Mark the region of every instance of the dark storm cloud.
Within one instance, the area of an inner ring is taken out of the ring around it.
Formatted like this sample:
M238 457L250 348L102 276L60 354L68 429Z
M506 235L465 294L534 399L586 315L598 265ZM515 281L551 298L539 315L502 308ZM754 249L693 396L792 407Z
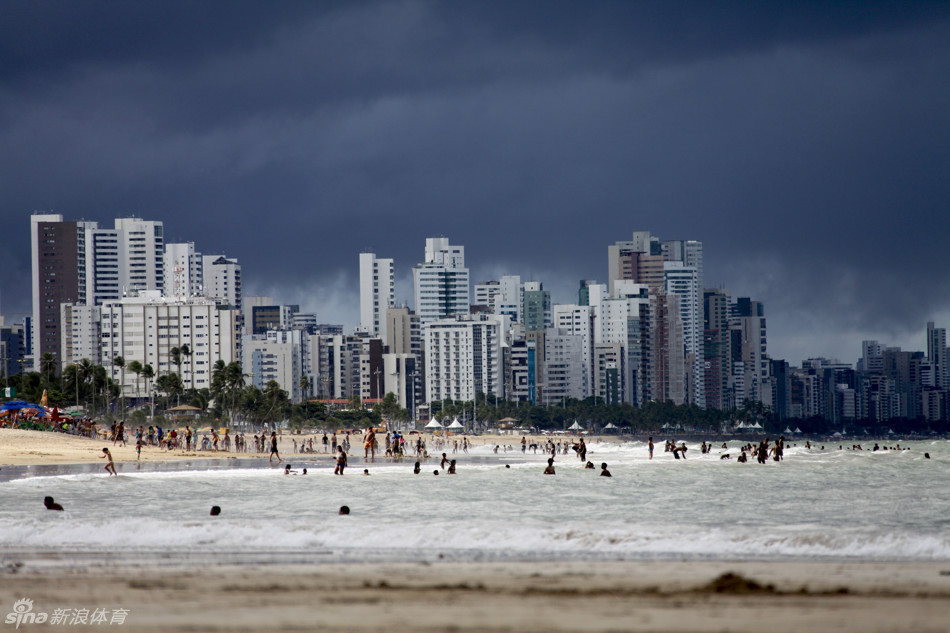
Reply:
M862 337L914 345L926 319L950 315L945 247L948 219L950 28L945 3L738 4L612 3L165 3L6 3L0 27L0 203L7 233L21 237L1 255L3 308L8 317L29 310L28 212L51 208L71 219L110 220L126 213L165 221L167 241L193 240L203 253L224 252L241 260L248 289L309 307L326 319L356 321L356 255L364 246L396 259L402 275L421 258L424 237L443 234L464 245L476 280L507 273L541 279L569 302L580 278L606 279L606 245L647 229L664 239L701 239L706 247L706 282L766 301L772 352L793 361L822 352L852 358Z

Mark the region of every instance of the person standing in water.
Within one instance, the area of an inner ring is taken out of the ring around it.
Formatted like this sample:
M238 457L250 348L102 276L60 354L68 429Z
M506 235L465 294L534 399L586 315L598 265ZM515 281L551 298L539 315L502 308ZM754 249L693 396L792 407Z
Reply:
M117 475L113 459L111 453L108 448L103 448L102 450L103 454L99 458L106 458L107 462L104 469L112 475Z
M648 438L648 445L649 459L651 460L653 459L654 447L652 436Z
M269 461L272 465L272 460L274 456L277 456L278 464L282 462L278 450L278 440L276 432L272 432L271 438L271 445Z
M339 475L344 475L344 470L347 465L347 456L342 446L338 446L338 449L334 474Z

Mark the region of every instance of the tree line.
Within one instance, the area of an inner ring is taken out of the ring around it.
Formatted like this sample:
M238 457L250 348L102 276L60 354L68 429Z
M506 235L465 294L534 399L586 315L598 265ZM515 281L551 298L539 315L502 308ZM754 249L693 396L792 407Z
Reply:
M17 388L17 398L38 403L45 389L49 404L67 412L75 408L97 421L130 420L135 424L169 424L168 410L182 403L199 409L197 424L251 429L287 425L292 428L348 429L380 426L385 419L404 429L410 423L411 413L399 405L396 396L389 392L375 408L365 408L358 395L351 397L347 410L335 410L312 398L293 405L287 392L273 379L261 388L249 383L240 363L219 361L212 368L210 388L195 389L193 377L187 386L182 379L181 366L192 357L187 345L171 349L170 358L176 370L159 375L151 365L117 356L110 360L113 371L85 359L59 370L57 358L45 353L40 360L38 370L7 377L8 386ZM599 430L610 423L624 432L643 433L683 432L718 433L739 422L760 424L765 432L778 435L786 428L799 428L808 435L829 435L837 431L855 434L942 432L950 430L948 422L933 423L897 418L883 422L860 420L834 423L819 416L806 419L780 419L762 402L746 400L741 408L729 410L701 408L693 404L678 405L671 402L649 402L638 408L626 403L610 404L594 398L579 399L569 398L549 407L482 394L473 401L446 400L430 402L428 415L447 422L458 418L469 432L497 427L504 419L509 426L541 430L566 430L575 422L585 429ZM135 375L132 394L127 397L121 388L128 371ZM299 385L306 395L310 383L305 376ZM109 373L120 376L116 382ZM422 427L429 419L418 421Z

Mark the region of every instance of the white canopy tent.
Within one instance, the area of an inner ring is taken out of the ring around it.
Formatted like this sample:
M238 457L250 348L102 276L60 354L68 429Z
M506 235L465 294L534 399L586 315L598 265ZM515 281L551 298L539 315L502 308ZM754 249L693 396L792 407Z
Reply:
M433 419L427 424L426 424L424 428L429 429L440 429L444 428L442 424L435 418L431 418Z
M462 429L464 428L457 418L446 428L451 429Z
M582 428L576 420L570 427L567 428L570 430L582 430L583 426Z

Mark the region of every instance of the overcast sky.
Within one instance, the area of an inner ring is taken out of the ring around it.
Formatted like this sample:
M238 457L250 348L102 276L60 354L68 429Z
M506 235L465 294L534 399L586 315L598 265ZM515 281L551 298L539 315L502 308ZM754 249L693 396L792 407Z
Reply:
M771 355L794 363L819 354L854 361L864 338L923 350L926 320L950 326L950 3L876 2L478 2L17 2L0 1L0 218L5 239L0 254L0 301L9 322L30 311L29 215L38 209L111 225L113 218L131 215L165 222L166 241L194 241L199 252L239 258L247 294L266 294L316 313L322 322L358 323L358 253L366 248L397 261L399 299L411 300L410 268L422 259L425 237L443 235L464 246L474 282L511 274L542 281L558 302L574 302L579 279L607 280L607 245L643 229L667 239L695 239L704 242L705 283L765 302Z

